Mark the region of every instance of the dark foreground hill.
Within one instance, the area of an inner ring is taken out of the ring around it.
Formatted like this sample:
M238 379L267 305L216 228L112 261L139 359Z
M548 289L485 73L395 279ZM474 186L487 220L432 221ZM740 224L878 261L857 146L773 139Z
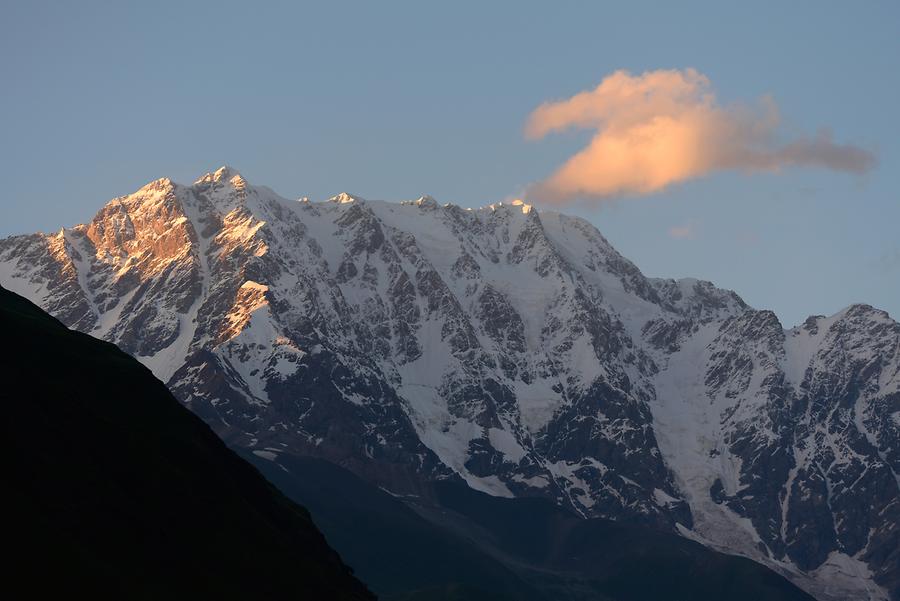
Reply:
M203 422L178 403L150 371L112 345L70 330L24 299L0 287L0 331L3 337L3 357L0 363L2 415L3 540L6 558L2 563L3 589L19 598L218 599L375 599L327 544L306 511L281 495L253 468L230 451Z

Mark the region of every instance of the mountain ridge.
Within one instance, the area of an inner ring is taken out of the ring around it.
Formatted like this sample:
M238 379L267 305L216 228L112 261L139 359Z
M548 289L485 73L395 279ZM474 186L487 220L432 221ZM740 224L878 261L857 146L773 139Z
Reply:
M796 579L823 599L850 593L878 600L899 595L898 520L900 333L888 315L861 304L786 330L771 312L752 310L735 294L699 280L646 278L586 220L505 202L470 210L424 198L399 204L338 195L339 202L288 201L223 167L185 187L162 178L108 204L90 223L46 236L19 236L0 241L0 282L28 296L69 325L115 342L144 363L231 445L265 454L291 453L325 457L399 493L417 491L421 480L459 478L478 490L501 496L543 496L586 516L643 521L758 560ZM807 515L817 516L815 529L803 524Z

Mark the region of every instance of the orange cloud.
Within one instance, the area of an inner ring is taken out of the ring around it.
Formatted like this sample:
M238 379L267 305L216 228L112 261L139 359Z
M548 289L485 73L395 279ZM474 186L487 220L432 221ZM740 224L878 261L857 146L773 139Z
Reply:
M551 133L574 128L596 130L588 146L573 156L548 178L528 188L527 197L531 200L564 201L579 198L602 198L624 195L641 195L656 192L671 184L698 177L717 170L773 171L790 166L814 166L860 174L872 168L876 161L872 154L856 146L835 144L826 130L811 138L802 138L786 143L778 143L777 136L780 119L774 100L765 96L754 106L719 106L707 77L693 69L651 71L636 77L625 71L618 71L607 77L593 90L582 92L569 99L542 104L529 116L524 132L529 139L539 139Z
M668 232L670 237L677 240L692 239L695 237L695 228L694 223L690 222L683 225L673 226L669 228Z

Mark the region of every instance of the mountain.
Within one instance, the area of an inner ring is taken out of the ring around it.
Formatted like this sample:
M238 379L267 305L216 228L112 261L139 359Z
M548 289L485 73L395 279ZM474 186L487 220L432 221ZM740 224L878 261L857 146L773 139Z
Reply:
M309 599L374 600L374 596L354 577L313 524L308 513L284 497L251 466L229 450L203 422L186 410L146 368L110 344L70 330L23 298L0 288L0 329L4 336L1 400L3 408L4 544L8 554L3 566L4 587L18 599L77 598L118 599Z
M114 343L140 360L230 445L265 459L310 456L328 460L397 495L425 495L434 481L466 482L471 488L499 497L540 497L585 518L603 518L661 529L766 564L821 599L900 599L900 326L882 311L862 304L785 329L772 312L750 308L735 294L699 280L648 279L584 220L513 201L471 210L427 198L396 204L340 194L327 202L289 201L224 167L185 187L164 178L108 203L91 222L51 234L16 236L0 242L0 283L33 300L68 325Z
M309 508L323 533L364 581L386 601L420 600L601 601L657 601L661 599L753 601L806 600L811 598L777 574L748 559L722 554L679 536L644 527L595 518L584 519L544 498L496 498L470 488L464 483L442 480L432 483L427 494L398 497L325 460L281 454L272 462L247 452L248 458L289 497Z

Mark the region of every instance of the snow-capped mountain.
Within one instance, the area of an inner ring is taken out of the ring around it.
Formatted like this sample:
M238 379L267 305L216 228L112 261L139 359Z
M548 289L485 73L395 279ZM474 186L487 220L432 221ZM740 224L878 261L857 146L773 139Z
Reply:
M586 516L645 522L757 560L782 572L821 599L900 599L900 326L884 312L860 304L785 330L773 313L750 308L735 294L703 281L648 279L587 221L513 201L470 210L426 198L396 204L341 194L326 202L289 201L224 167L185 187L164 178L108 203L87 225L0 240L0 284L33 300L67 325L115 343L142 361L230 444L272 459L278 454L314 455L333 461L395 493L415 493L423 481L454 477L495 496L543 496Z

